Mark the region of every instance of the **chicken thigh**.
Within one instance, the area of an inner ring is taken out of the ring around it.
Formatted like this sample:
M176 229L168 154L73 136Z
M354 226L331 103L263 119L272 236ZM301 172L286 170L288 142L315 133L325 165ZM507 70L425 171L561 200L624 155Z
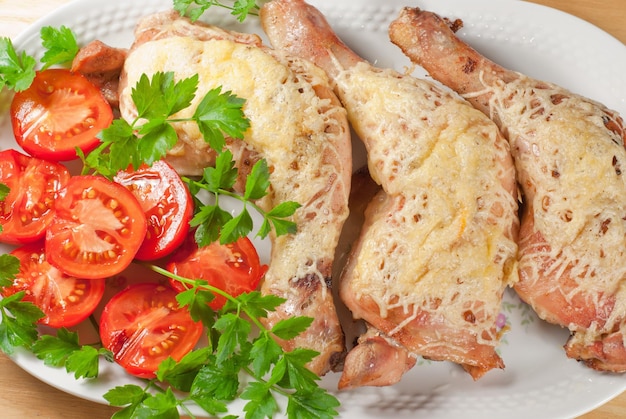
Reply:
M261 292L286 298L286 302L268 316L266 324L270 327L285 317L306 316L314 319L312 325L302 334L282 344L287 351L301 346L320 353L308 366L315 374L322 375L340 364L345 352L342 330L336 312L331 290L331 272L335 250L343 224L348 214L348 200L352 170L350 133L344 109L332 91L325 73L307 61L262 46L258 36L226 31L216 27L193 23L170 12L147 17L137 26L135 43L128 54L121 80L120 110L123 117L131 121L137 116L130 93L143 73L151 75L157 72L174 72L176 79L199 75L197 95L190 107L173 116L182 119L192 116L201 99L209 90L219 87L247 100L242 110L251 123L243 141L228 139L228 146L236 157L240 172L244 172L260 157L267 159L270 172L270 193L258 204L266 210L286 201L294 201L301 204L293 219L297 226L297 233L273 237L269 268L262 283ZM214 162L214 151L209 148L195 124L176 122L174 126L180 141L166 156L179 172L194 175Z
M390 27L390 37L412 61L420 65L433 77L461 94L498 124L510 143L523 195L523 210L519 242L519 282L514 286L517 292L544 320L569 328L571 335L565 346L567 355L599 370L626 371L626 325L626 181L623 168L626 164L626 133L622 119L604 106L550 83L533 79L502 67L482 56L456 36L443 19L434 13L406 7Z
M513 166L508 146L495 124L463 100L429 82L401 74L394 70L375 68L342 43L319 11L301 0L272 0L261 9L262 25L274 47L311 60L324 69L333 81L336 93L346 109L353 128L366 146L370 174L383 189L368 206L361 234L350 255L341 280L340 295L355 317L362 319L393 342L376 338L372 349L383 348L379 356L374 358L368 348L364 356L347 357L342 378L343 385L350 388L353 376L362 386L373 361L387 362L401 372L411 365L404 356L387 356L396 342L411 353L436 360L449 360L462 365L476 379L491 369L503 367L503 361L495 351L500 335L496 322L504 289L516 279L517 196ZM391 384L399 375L390 373L388 382L379 381L380 375L370 377L373 385Z

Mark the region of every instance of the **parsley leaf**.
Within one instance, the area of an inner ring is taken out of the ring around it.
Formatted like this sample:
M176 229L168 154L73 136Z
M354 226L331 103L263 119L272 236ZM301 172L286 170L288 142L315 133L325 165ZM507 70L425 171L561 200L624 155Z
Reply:
M24 52L20 55L18 55L10 38L3 36L0 40L0 90L5 86L12 90L19 91L24 90L30 86L35 76L36 60Z
M136 85L131 92L131 97L138 111L138 118L153 119L161 118L165 119L186 108L190 105L195 95L198 84L198 75L197 75L175 82L173 72L158 72L149 77L145 74L142 75Z
M108 350L103 348L97 349L92 346L85 345L68 355L65 365L67 372L73 372L76 379L81 378L97 378L99 371L99 360L102 355L110 361L113 359L113 354Z
M64 64L72 61L78 52L79 48L75 35L68 27L62 25L59 29L49 26L41 28L40 33L42 44L46 51L40 61L44 63L43 70L51 66L57 64Z
M209 91L204 97L194 112L193 119L197 123L201 133L212 149L220 153L225 146L224 132L232 138L242 139L245 131L250 127L249 121L245 116L242 110L245 100L237 97L230 92L221 93L221 86Z
M31 349L36 356L44 361L44 364L56 367L65 367L68 372L73 372L76 378L94 378L98 376L99 368L99 360L100 356L104 356L107 360L111 361L113 357L112 353L105 348L97 349L88 345L80 346L77 332L71 332L64 328L59 328L56 335L42 335L33 345Z
M8 195L10 191L10 189L6 184L2 183L0 183L0 201L3 201Z
M247 178L245 187L244 198L250 200L257 200L262 198L267 195L267 191L270 185L269 171L266 159L262 159L255 163L250 174Z
M279 410L277 402L271 391L271 386L269 383L255 382L248 385L248 386L241 395L241 398L249 401L245 406L246 418L257 418L261 419L266 417L270 418L274 416Z
M282 339L287 340L294 338L298 335L306 330L313 322L313 318L307 317L294 317L292 318L282 319L272 327L271 332L275 335Z
M80 349L77 333L73 333L64 328L62 328L57 331L57 336L49 335L42 335L32 348L33 353L47 365L58 367L64 366L68 357L72 352Z
M16 347L21 346L28 348L38 339L38 330L36 324L38 320L44 317L44 313L35 305L29 302L21 301L26 292L22 291L15 294L3 298L0 302L0 313L1 317L0 328L0 349L7 354L11 355Z
M141 127L139 131L138 160L151 166L156 161L161 159L166 154L168 150L174 147L178 141L178 137L175 130L167 121L159 119L153 119Z
M206 186L206 190L213 193L218 193L222 190L229 190L234 186L237 179L238 173L233 160L233 156L231 150L225 150L224 152L219 154L216 159L215 167L207 167L203 172L203 179Z
M136 385L126 385L122 386L118 386L110 390L105 394L103 395L104 399L108 401L112 406L123 406L131 404L137 404L141 402L145 397L145 390L140 387Z
M155 376L162 382L167 382L178 390L186 392L190 391L194 380L206 361L212 351L208 346L192 351L185 355L180 361L176 362L173 358L169 357L159 365Z
M7 254L2 254L0 257L0 288L4 287L8 287L12 285L13 281L12 281L19 272L20 264L19 259L13 255Z
M136 407L133 412L133 418L156 418L169 419L167 418L178 419L180 416L178 409L179 402L174 394L170 386L162 393L157 393L146 398L140 403Z
M329 419L338 415L338 412L334 409L339 406L338 400L321 388L317 387L306 391L299 391L290 396L287 407L287 413L288 417L295 417L305 419Z
M215 241L219 238L221 227L233 217L229 212L224 210L217 205L206 205L199 208L190 222L190 227L197 227L194 234L196 243L200 246L205 246Z
M224 244L233 242L240 238L248 235L252 231L253 225L253 220L245 205L241 212L236 216L227 221L222 227L220 234L220 243Z

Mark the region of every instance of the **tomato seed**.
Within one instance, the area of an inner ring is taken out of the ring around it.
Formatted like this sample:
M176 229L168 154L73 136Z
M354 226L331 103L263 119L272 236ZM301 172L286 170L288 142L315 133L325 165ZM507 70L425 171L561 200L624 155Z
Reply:
M119 206L119 201L116 201L118 200L111 198L108 203L108 207L114 210L116 210Z

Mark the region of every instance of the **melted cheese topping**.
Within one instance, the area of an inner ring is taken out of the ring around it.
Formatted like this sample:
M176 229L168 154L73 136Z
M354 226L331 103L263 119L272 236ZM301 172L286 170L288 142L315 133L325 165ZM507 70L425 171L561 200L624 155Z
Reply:
M626 180L622 171L626 166L626 153L621 132L606 128L614 115L601 105L548 83L539 83L521 75L517 80L507 84L500 83L487 87L483 93L491 94L490 109L507 129L522 186L533 212L535 230L542 233L545 243L536 243L521 255L520 268L543 296L547 292L562 294L568 303L582 296L585 305L597 308L601 314L607 298L616 298L615 307L597 318L584 319L592 325L566 324L571 330L583 331L588 328L587 337L591 343L600 334L614 329L623 319L626 312L626 263ZM553 310L572 310L565 307L543 307L534 303L535 310L544 318Z
M186 37L172 37L148 42L137 47L129 56L125 66L128 82L122 97L129 97L130 91L144 72L149 75L161 71L173 71L177 80L199 74L198 92L190 107L179 112L172 118L190 118L206 92L219 86L246 100L243 110L252 125L245 135L244 141L269 162L272 191L267 201L261 204L268 208L288 200L299 202L302 206L293 217L298 229L297 234L278 237L273 241L271 265L265 280L284 291L293 292L285 282L302 278L317 279L325 290L328 273L320 271L322 266L330 266L342 224L347 216L347 202L351 169L349 134L344 109L336 103L317 94L316 88L329 85L325 73L308 63L277 52L227 40L210 40L200 41ZM195 123L176 123L175 128L181 141L198 150L208 149ZM131 120L137 112L127 104L122 110L125 118Z
M339 95L349 112L349 120L367 147L371 175L381 184L387 195L372 215L352 272L347 273L351 289L358 297L369 296L377 303L383 318L391 308L402 307L406 315L406 322L411 321L419 310L428 312L451 327L471 330L481 342L496 346L497 340L491 333L500 308L503 289L516 279L514 229L517 224L513 168L507 145L492 122L465 102L424 81L402 76L392 71L375 69L363 64L343 72L337 79ZM463 314L472 309L476 317L475 323L468 321ZM392 334L404 326L400 323Z

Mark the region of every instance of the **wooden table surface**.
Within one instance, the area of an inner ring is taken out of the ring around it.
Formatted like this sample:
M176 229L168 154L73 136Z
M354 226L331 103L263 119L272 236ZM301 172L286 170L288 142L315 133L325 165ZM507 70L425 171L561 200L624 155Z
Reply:
M55 419L91 418L93 419L108 418L116 412L115 408L83 400L58 390L34 378L12 362L6 355L0 353L0 417L8 419L37 417ZM533 2L546 5L566 12L584 19L603 29L626 44L626 0L530 0ZM0 0L0 36L13 37L17 35L36 19L47 14L69 0ZM626 417L626 392L583 416L582 419L617 419Z

